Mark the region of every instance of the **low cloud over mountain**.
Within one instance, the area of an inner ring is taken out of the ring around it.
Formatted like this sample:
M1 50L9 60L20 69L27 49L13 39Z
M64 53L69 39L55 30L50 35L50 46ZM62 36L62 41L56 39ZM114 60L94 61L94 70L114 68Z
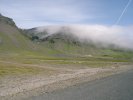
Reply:
M107 46L109 44L114 44L120 47L129 48L129 49L133 49L132 45L133 43L133 37L132 39L133 35L132 33L133 31L133 26L113 26L97 25L68 25L60 26L62 25L57 25L55 26L50 26L40 27L36 28L36 34L40 32L45 32L45 34L47 31L48 35L47 36L54 34L60 33L63 34L63 33L67 34L71 34L77 37L78 37L79 40L83 42L85 41L89 42L92 41L94 43L103 44L101 45ZM44 35L42 35L42 38L45 38L46 36L46 34Z

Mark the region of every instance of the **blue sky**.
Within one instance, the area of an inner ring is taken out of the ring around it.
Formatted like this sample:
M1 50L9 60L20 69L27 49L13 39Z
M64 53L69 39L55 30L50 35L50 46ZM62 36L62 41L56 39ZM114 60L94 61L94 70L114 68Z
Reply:
M71 24L94 24L107 25L111 26L115 24L118 20L124 9L129 1L131 1L130 2L129 6L125 10L118 23L117 22L118 25L127 26L133 25L133 1L131 0L0 0L0 13L1 13L6 16L11 17L16 23L19 27L24 28L30 28L40 26L49 25L53 25L60 24L58 25Z

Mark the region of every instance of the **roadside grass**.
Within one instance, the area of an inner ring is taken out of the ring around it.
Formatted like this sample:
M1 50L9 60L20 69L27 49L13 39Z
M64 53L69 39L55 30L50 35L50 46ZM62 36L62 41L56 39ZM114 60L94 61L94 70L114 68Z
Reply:
M114 63L123 63L132 62L132 59L126 57L121 58L107 57L97 56L99 57L74 57L76 56L70 57L56 57L52 56L54 57L46 56L45 54L45 56L41 54L32 52L25 51L23 52L17 53L13 53L7 54L9 53L2 55L0 55L0 60L3 61L15 62L25 64L45 64L54 65L55 64L60 65L58 64L63 65L63 64L66 65L79 65L94 66L100 67L101 64L101 66L104 65L102 66L110 65Z
M1 77L9 75L34 75L39 74L50 75L54 73L55 71L55 70L44 68L37 67L25 66L20 64L20 65L11 64L5 63L0 63L0 75Z
M133 53L131 52L116 52L109 50L105 51L107 54L92 55L92 57L80 56L71 55L69 56L54 56L54 54L56 54L60 53L60 52L53 50L51 50L46 54L48 50L44 51L45 53L36 51L24 50L18 50L14 49L14 51L4 51L0 52L0 76L17 75L30 75L41 74L50 75L56 72L58 72L57 71L45 68L35 67L31 65L46 65L44 64L51 66L51 67L54 66L53 69L57 66L67 67L72 67L76 68L80 67L81 68L85 67L96 68L104 68L108 67L117 66L117 64L125 63L129 63L133 61ZM8 63L9 62L17 63L19 64L14 64ZM2 63L1 61L8 62L7 63ZM26 66L22 65L24 64L28 64ZM31 66L28 66L29 65Z

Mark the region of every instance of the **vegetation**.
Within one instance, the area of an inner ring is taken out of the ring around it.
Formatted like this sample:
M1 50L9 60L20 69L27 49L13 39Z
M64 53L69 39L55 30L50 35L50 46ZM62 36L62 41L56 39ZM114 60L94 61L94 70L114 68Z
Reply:
M92 44L81 43L75 40L75 38L58 34L54 35L55 36L48 37L44 40L39 40L41 35L44 33L40 33L40 35L36 36L33 33L33 29L29 31L32 32L28 34L29 38L28 39L26 34L26 36L21 32L27 32L21 30L16 27L14 22L10 19L2 16L0 16L0 75L2 76L10 74L17 74L21 73L26 74L42 72L49 72L45 69L37 68L35 67L23 66L23 64L27 64L31 66L31 65L38 64L46 64L64 66L68 65L72 66L76 66L99 67L103 67L110 66L115 63L130 62L132 62L133 58L133 52L131 51L117 49L111 48L101 48L97 47ZM21 64L19 65L9 64L8 62L17 63ZM3 61L8 63L2 63ZM30 38L32 39L30 41L29 37Z

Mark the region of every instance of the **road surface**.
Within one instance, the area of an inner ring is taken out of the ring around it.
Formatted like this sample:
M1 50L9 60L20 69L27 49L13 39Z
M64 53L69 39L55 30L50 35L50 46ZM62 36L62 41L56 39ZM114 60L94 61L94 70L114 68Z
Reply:
M34 97L30 97L30 98L24 100L133 100L133 70L129 70L131 71L124 72L120 74L115 75L101 79L97 80L74 86L64 89L56 91L49 93L45 93L45 94Z

